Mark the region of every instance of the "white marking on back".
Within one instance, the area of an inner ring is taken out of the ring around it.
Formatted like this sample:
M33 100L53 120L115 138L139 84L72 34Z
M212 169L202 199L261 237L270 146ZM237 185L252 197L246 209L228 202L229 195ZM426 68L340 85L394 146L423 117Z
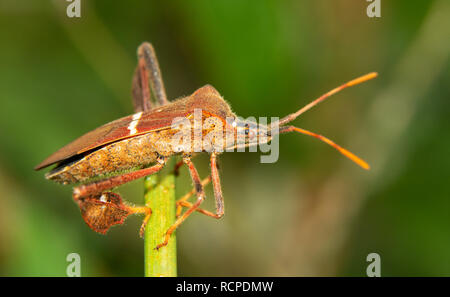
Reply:
M133 135L137 133L137 132L136 128L138 124L143 112L139 112L139 113L134 114L130 123L128 127L129 132L130 130L130 135Z

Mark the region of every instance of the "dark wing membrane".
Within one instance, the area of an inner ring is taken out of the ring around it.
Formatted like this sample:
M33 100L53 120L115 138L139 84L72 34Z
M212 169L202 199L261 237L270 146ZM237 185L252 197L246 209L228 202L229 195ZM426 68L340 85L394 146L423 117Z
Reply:
M164 106L149 112L144 112L141 116L136 126L136 132L130 135L130 131L128 128L133 119L133 115L128 116L111 122L85 134L57 151L35 167L36 171L51 165L62 161L74 156L97 148L116 141L146 133L155 130L167 129L171 126L173 118L185 116L186 112L174 112L174 110L164 110Z

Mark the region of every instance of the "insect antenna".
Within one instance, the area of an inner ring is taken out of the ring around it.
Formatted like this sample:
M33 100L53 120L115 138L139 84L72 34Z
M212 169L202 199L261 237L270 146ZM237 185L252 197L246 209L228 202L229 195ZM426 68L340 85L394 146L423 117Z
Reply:
M296 112L289 115L283 118L278 121L278 126L282 126L294 120L299 116L308 110L317 105L329 97L339 92L344 89L364 82L374 78L379 74L375 72L372 72L352 80L339 86L328 92L306 105Z
M314 137L324 142L338 150L342 154L357 164L364 169L368 170L370 168L369 164L354 154L338 145L331 140L323 136L313 132L293 126L283 126L294 120L299 116L310 109L317 105L329 97L335 94L348 87L354 86L374 78L378 75L376 72L372 72L347 82L335 88L309 103L296 112L289 115L283 118L278 121L271 124L268 130L272 132L271 135L292 132L296 132ZM278 126L280 130L277 132L271 130L271 127L275 127Z
M296 132L314 137L326 143L334 148L340 152L340 153L348 158L364 169L368 170L370 169L370 165L366 162L351 152L344 148L340 146L331 140L319 134L303 129L293 126L284 126L279 128L279 134L292 132Z

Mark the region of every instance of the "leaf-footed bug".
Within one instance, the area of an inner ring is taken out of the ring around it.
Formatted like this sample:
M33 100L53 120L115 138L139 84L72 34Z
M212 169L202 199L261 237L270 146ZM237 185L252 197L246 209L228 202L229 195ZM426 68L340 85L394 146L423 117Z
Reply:
M108 123L84 135L57 151L35 167L36 171L56 163L56 167L46 174L46 178L65 184L81 184L74 188L73 197L78 204L83 218L90 228L99 233L106 233L111 226L122 223L129 214L146 214L140 230L141 237L151 214L151 209L145 206L138 207L124 203L119 195L109 190L126 183L158 172L163 168L170 157L181 154L182 160L176 166L187 165L195 189L177 201L177 221L166 231L165 240L155 248L166 245L172 233L192 212L196 211L215 218L221 218L224 213L224 204L217 163L217 156L222 152L229 149L255 146L262 141L267 143L277 134L296 132L314 137L328 144L364 169L369 169L369 165L354 154L321 135L287 124L322 101L345 88L353 86L376 77L378 73L369 73L348 82L319 97L296 112L268 125L253 125L239 119L231 110L228 104L212 86L207 85L199 89L189 96L168 102L157 59L152 45L144 42L138 49L138 62L132 83L132 96L136 113ZM231 133L234 138L243 134L243 142L221 142L220 147L206 150L203 143L196 143L196 138L186 147L180 149L171 145L174 136L180 133L189 137L200 133L200 142L205 141L204 136L220 126L220 132ZM201 152L210 152L211 175L202 181L191 159L193 155ZM209 181L213 184L216 206L216 213L199 208L205 197L203 188ZM195 193L198 199L193 204L186 200ZM197 125L196 121L200 120L200 131L196 130ZM185 119L185 125L181 125L178 119ZM200 150L191 150L199 145ZM182 214L183 206L188 209ZM200 113L196 120L196 112Z

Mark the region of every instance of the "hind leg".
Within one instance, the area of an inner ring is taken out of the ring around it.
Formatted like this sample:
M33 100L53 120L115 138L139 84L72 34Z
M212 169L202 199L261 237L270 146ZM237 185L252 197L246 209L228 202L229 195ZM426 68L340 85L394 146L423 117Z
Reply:
M151 209L145 206L134 206L123 203L122 199L119 194L108 192L110 189L139 178L156 173L164 167L165 163L165 158L161 162L151 167L103 180L84 185L74 188L73 197L75 201L79 206L83 218L89 227L93 230L100 233L105 234L111 226L118 224L122 224L128 215L133 214L146 214L140 229L140 235L142 236L151 214Z

